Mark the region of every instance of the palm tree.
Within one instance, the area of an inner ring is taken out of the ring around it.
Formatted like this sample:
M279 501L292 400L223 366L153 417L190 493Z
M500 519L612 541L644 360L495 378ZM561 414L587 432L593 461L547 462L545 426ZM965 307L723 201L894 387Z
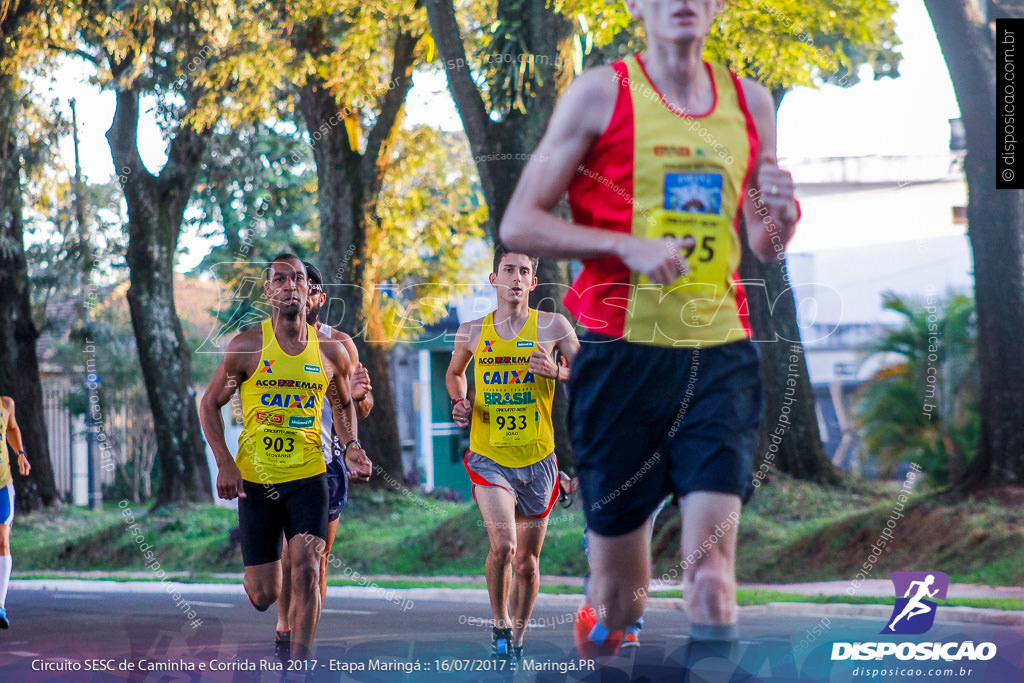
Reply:
M865 350L869 358L881 355L884 366L863 386L856 399L856 420L868 451L891 471L901 462L912 460L920 464L935 484L952 486L959 480L975 447L980 424L975 311L973 297L951 292L941 299L931 295L922 303L888 292L883 295L883 307L901 315L905 319L900 327L888 333Z

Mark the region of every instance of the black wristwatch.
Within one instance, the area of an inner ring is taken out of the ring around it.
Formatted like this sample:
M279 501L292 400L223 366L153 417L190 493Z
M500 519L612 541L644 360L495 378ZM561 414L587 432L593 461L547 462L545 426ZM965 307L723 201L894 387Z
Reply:
M354 443L358 448L362 449L362 445L358 439L353 439L348 441L343 448L342 452L343 456L347 453L348 448Z

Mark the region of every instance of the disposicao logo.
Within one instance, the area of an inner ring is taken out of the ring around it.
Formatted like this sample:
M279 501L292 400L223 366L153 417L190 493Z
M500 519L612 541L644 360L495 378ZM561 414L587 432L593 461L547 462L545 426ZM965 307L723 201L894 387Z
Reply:
M885 635L919 635L927 632L934 624L937 608L936 600L945 600L949 586L949 578L945 573L937 571L919 572L905 571L890 573L896 596L896 603L884 629L879 633ZM989 642L975 643L971 641L933 642L891 642L834 642L831 654L831 661L852 660L881 660L886 657L893 656L900 660L934 661L989 660L997 655L996 644Z
M949 585L949 578L945 573L936 571L926 572L903 571L890 573L895 588L896 602L888 624L880 633L885 634L918 635L926 632L933 626L938 604L932 600L945 601Z

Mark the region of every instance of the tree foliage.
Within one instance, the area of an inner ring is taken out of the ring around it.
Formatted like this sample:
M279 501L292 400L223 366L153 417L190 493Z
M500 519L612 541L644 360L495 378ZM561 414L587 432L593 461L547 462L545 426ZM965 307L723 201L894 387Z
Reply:
M869 355L882 354L883 362L895 360L878 371L860 391L856 407L858 428L862 430L867 449L891 473L897 465L913 461L921 465L929 479L937 485L953 485L959 480L975 447L980 423L976 317L973 299L961 294L950 294L941 300L933 296L924 301L910 300L889 292L884 297L884 308L899 314L903 319L901 327L888 333L866 350Z
M870 67L874 78L897 77L900 54L894 49L900 45L893 17L896 7L894 0L837 0L830 2L802 2L798 0L733 0L727 2L706 43L705 58L724 64L739 75L753 78L774 93L782 93L798 86L812 87L824 83L851 86L859 82L859 72L864 65ZM630 18L624 3L609 3L602 0L559 0L554 6L562 13L579 18L584 43L600 47L611 43L625 30L643 44L643 25Z

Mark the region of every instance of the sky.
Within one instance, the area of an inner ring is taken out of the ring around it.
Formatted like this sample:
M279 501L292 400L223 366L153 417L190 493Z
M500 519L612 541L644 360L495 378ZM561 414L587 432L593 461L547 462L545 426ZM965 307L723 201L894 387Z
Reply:
M820 89L798 88L785 97L778 113L778 151L783 167L787 160L843 156L889 155L945 155L949 149L949 119L960 115L944 61L922 0L900 0L896 19L903 57L899 79L865 80L850 89L828 86ZM104 135L113 116L114 96L110 91L102 92L85 81L81 65L69 65L55 75L49 98L77 98L83 170L89 180L99 181L115 174ZM443 73L417 73L408 99L405 126L426 123L455 131L462 127L453 103L448 95ZM143 116L139 132L140 152L149 169L159 169L165 160L163 140L152 116ZM203 257L207 245L193 235L183 235L182 243L190 247L188 255L181 256L178 270L188 270ZM64 154L73 159L70 139L66 140Z

